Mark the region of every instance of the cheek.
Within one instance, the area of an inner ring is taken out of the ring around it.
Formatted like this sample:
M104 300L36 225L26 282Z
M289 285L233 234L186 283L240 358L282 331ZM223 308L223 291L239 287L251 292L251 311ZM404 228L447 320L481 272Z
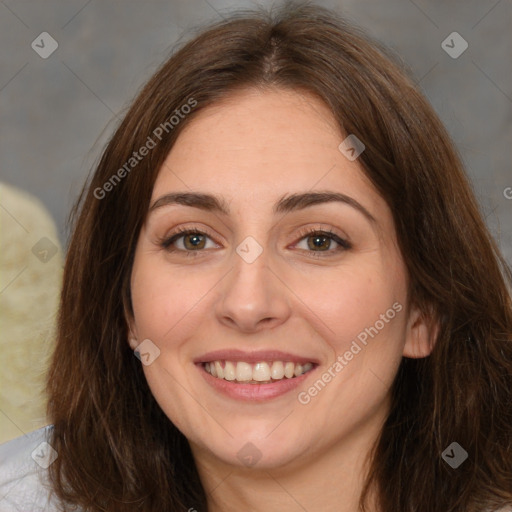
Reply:
M169 267L156 260L148 258L146 262L134 266L131 284L133 306L138 336L164 341L169 333L169 330L181 323L182 319L193 314L195 308L207 291L212 286L207 276L200 276L189 270L177 271L170 271Z
M356 336L362 330L373 325L379 320L378 326L383 332L387 328L380 323L380 316L390 309L395 301L401 301L402 295L394 282L382 277L375 273L361 271L361 268L354 271L344 270L338 273L331 273L313 281L299 293L304 297L306 303L324 324L324 328L331 334L327 337L342 341ZM387 315L394 318L394 309Z
M403 346L405 339L405 283L400 269L391 267L389 272L379 271L384 266L373 264L348 267L324 277L319 273L316 280L309 280L298 293L304 300L310 311L309 320L329 347L330 354L329 365L339 384L348 380L354 385L353 392L361 386L367 389L368 383L377 379L387 384L392 382L402 356Z
M365 419L383 404L396 375L402 356L404 340L405 313L406 309L400 281L368 270L364 272L343 272L338 279L320 280L309 296L308 304L315 313L310 315L310 321L329 346L330 355L326 367L318 377L325 385L317 381L300 396L300 403L309 403L318 410L338 404L343 406L331 408L333 418L341 424L351 424ZM351 410L353 418L346 418L346 410Z

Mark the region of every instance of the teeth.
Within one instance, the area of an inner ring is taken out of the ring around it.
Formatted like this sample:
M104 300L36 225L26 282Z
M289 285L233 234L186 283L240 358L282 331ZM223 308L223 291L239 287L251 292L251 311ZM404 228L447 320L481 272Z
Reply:
M307 363L303 365L298 363L278 361L268 362L264 361L253 364L245 362L215 361L205 363L204 367L207 372L214 377L231 381L235 381L249 383L267 383L285 378L291 378L298 377L314 368L312 363Z
M247 363L243 362L238 362L236 366L236 380L239 381L248 381L252 380L253 371L251 365Z
M294 375L294 371L295 367L294 363L290 362L287 362L284 367L284 374L286 378L292 378Z
M281 380L284 376L284 367L283 362L279 361L275 361L272 365L271 370L271 378L277 380Z
M260 381L258 382L266 381L270 380L271 377L269 365L265 362L260 362L262 363L257 363L254 367L252 373L253 380Z
M232 381L236 379L236 371L235 366L232 362L228 361L225 362L224 371L224 379L227 380Z
M215 370L218 378L224 378L224 372L221 364L219 361L215 361Z

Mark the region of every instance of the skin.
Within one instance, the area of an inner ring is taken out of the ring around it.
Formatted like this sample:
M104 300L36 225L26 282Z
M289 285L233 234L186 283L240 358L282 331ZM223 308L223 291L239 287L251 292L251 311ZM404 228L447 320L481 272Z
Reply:
M188 438L208 500L209 511L268 510L296 511L315 510L343 512L355 511L366 472L365 458L378 435L390 407L390 388L402 357L423 357L429 354L434 336L420 312L408 306L406 269L397 245L395 230L389 207L364 175L358 160L350 161L337 148L345 136L339 130L328 107L312 95L298 91L246 89L203 111L184 129L160 170L150 204L169 192L203 192L223 196L231 209L229 216L183 205L166 205L151 211L138 239L131 281L134 316L130 321L130 348L149 338L161 354L143 369L153 394L166 415ZM222 396L206 383L192 361L208 351L232 348L245 350L278 349L317 358L321 364L299 389L265 402L243 402ZM374 324L395 302L404 306L332 380L307 404L300 404L296 394L307 389L348 349L358 334ZM272 206L284 195L322 190L347 194L366 208L377 221L375 226L352 206L334 201L283 214L273 215ZM181 226L209 232L201 253L187 258L193 236L177 239L172 253L160 244ZM327 251L311 249L313 235L300 235L303 228L330 230L351 242L352 248L337 252L338 243L331 241ZM260 256L250 265L236 253L236 247L249 235L264 249ZM262 457L250 468L236 456L239 450L250 441Z

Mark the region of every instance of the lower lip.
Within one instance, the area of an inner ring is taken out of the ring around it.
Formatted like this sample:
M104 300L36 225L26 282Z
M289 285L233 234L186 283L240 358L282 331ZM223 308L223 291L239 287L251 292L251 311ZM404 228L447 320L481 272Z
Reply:
M272 383L260 384L242 384L217 378L212 376L204 369L203 365L199 363L197 366L207 383L211 385L215 390L231 398L248 401L265 401L285 394L296 388L308 378L315 371L316 366L305 374L290 379L286 378Z

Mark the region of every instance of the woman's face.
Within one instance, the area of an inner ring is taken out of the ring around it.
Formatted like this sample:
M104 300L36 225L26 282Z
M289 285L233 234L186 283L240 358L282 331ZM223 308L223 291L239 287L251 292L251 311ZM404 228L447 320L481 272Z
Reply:
M378 434L389 408L389 390L403 355L426 355L426 332L417 313L407 307L407 278L389 208L368 181L350 150L344 154L338 147L345 137L339 133L329 109L315 97L297 92L248 90L232 95L228 101L201 111L180 135L160 171L154 187L149 215L138 240L131 281L134 318L131 324L133 350L141 343L143 368L152 393L167 416L189 440L195 456L225 464L276 468L312 459L358 437ZM206 372L214 366L216 377Z

